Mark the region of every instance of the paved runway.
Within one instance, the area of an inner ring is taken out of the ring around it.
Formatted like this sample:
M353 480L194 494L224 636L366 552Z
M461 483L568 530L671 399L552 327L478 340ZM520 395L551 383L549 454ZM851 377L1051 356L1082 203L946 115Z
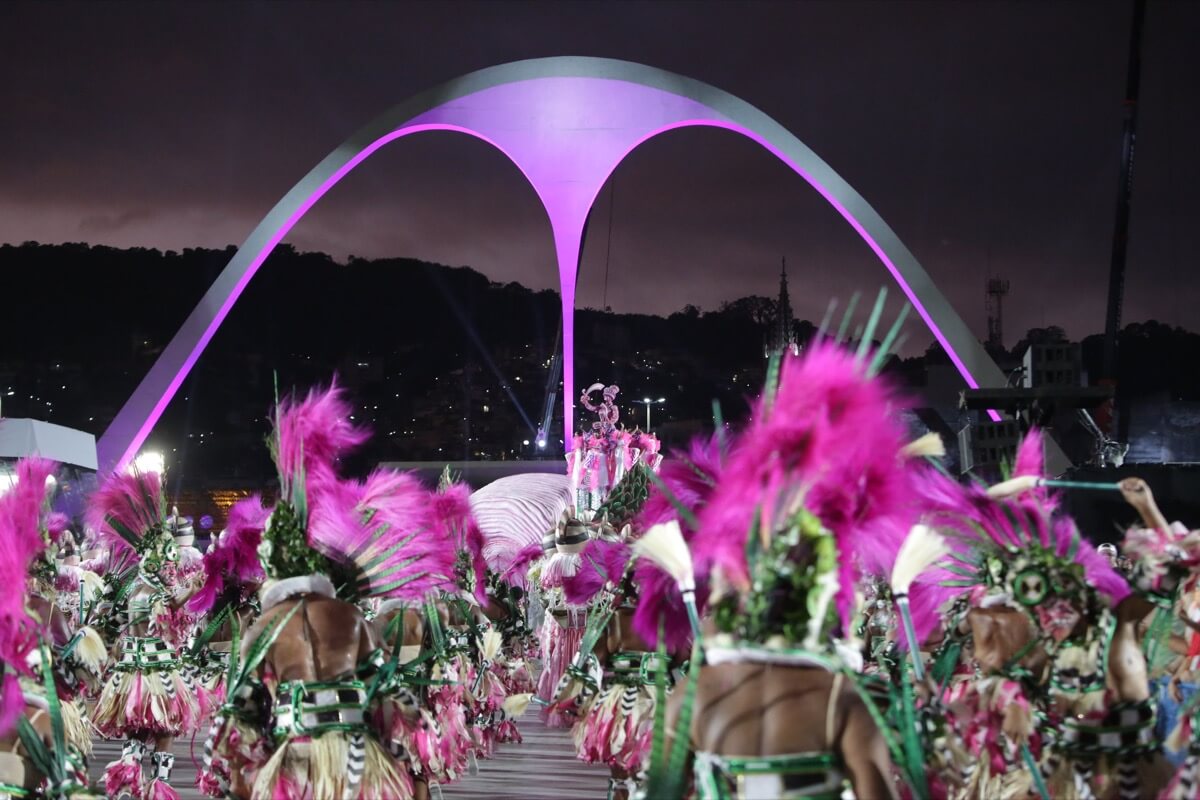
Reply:
M575 758L569 731L545 728L532 708L518 723L525 741L518 745L499 745L495 759L480 761L478 775L465 777L459 782L443 788L445 800L603 800L607 790L607 770L579 762ZM202 733L193 745L188 741L175 742L176 765L171 783L179 790L182 800L199 800L202 796L194 787L196 772L192 757L199 763L203 753ZM120 743L97 741L91 763L93 776L99 777L106 763L119 757Z

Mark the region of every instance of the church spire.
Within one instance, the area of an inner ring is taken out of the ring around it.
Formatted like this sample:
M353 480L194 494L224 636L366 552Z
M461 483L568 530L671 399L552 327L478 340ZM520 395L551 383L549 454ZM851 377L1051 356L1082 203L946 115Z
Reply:
M776 352L781 353L789 350L793 353L798 353L798 347L794 326L794 319L787 284L786 257L781 257L780 285L774 324L771 331L766 355Z

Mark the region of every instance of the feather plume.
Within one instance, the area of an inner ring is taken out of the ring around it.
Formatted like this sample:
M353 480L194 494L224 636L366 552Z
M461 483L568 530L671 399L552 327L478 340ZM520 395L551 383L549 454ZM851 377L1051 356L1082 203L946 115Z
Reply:
M543 557L544 553L541 543L527 545L517 552L516 556L505 560L509 562L507 568L500 575L500 579L509 585L528 592L528 573L533 564Z
M472 579L473 595L480 605L487 605L486 587L487 567L483 556L484 540L483 533L473 514L470 499L470 488L465 484L456 482L432 494L429 510L432 516L432 524L438 535L449 541L461 558L465 560Z
M943 537L933 529L925 525L920 524L913 526L897 554L890 581L893 594L907 594L910 587L917 577L949 553L949 549Z
M61 512L52 512L47 515L46 519L45 526L52 542L57 543L61 543L64 534L68 532L70 527L70 520L68 516Z
M287 398L280 402L275 413L275 461L282 480L292 481L293 476L317 473L336 474L337 460L370 438L368 433L350 422L352 407L335 381L327 389L313 388L304 399Z
M528 708L533 696L531 693L514 694L506 697L502 704L502 708L507 719L516 719L522 716Z
M591 539L585 545L580 555L581 563L579 571L573 576L563 579L564 598L572 605L588 605L607 584L615 585L620 582L628 565L631 552L628 544L600 539Z
M901 453L904 458L915 458L919 457L934 458L940 458L946 455L945 445L940 435L935 432L929 432L903 447Z
M26 610L26 595L29 565L45 548L42 532L42 519L46 498L46 481L57 465L42 459L22 459L16 466L17 484L0 497L0 666L6 665L23 674L27 674L26 657L36 644L39 624ZM5 696L0 701L0 717L9 717L13 682L6 683L11 676L6 676Z
M696 437L685 452L674 452L663 462L658 476L665 491L656 484L652 485L647 501L634 524L636 530L648 530L656 525L679 519L678 502L697 516L709 500L721 478L723 466L720 436ZM685 654L691 649L692 633L682 595L674 578L651 560L639 559L635 562L633 582L639 590L633 621L634 631L651 646L657 646L661 624L665 647L673 654ZM702 609L707 593L707 581L697 575L697 599ZM680 529L685 541L690 543L696 532L681 520Z
M313 483L313 501L308 531L310 543L327 556L353 569L356 583L352 593L360 597L396 598L411 602L423 601L432 591L453 590L455 553L453 545L437 528L429 507L429 495L415 478L409 474L381 468L374 471L362 482L323 478Z
M131 563L136 560L138 551L146 535L162 523L166 516L166 508L160 473L139 471L132 473L112 473L91 497L86 516L88 526L97 533L97 541L110 550L110 565Z
M1014 497L1037 488L1039 480L1036 476L1024 475L1011 478L988 487L986 491L989 498L1000 499Z
M1045 477L1044 441L1042 432L1037 428L1031 428L1022 439L1017 451L1012 473L1013 477L1024 476L1032 476L1038 478Z
M246 588L260 583L265 578L257 553L270 511L263 507L259 496L255 495L239 501L230 508L225 530L215 547L203 556L204 584L188 601L188 609L194 613L205 614L210 612L229 588L243 593Z
M493 628L488 628L481 637L480 650L483 659L489 662L495 663L503 643L503 637L501 633Z
M691 553L684 539L678 521L672 521L654 526L634 542L633 549L636 556L650 560L674 579L682 591L695 590L695 578Z
M89 626L85 626L76 633L79 638L72 652L74 657L90 674L98 676L108 659L107 648L99 633Z
M700 518L700 530L693 544L698 575L705 576L718 564L734 589L747 589L749 577L746 549L748 536L757 527L768 536L794 508L798 498L834 534L840 554L837 606L844 625L848 624L860 569L880 559L880 553L895 553L914 518L906 473L899 458L907 437L895 412L899 403L891 387L881 379L871 377L854 355L827 341L813 346L802 355L786 357L773 402L759 401L753 413L753 423L733 447L718 487Z

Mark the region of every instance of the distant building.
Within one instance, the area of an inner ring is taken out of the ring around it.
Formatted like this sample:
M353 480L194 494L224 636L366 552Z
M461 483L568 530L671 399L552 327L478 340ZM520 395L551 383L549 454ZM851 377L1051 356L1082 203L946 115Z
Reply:
M794 317L787 286L786 258L781 258L780 286L776 310L775 318L767 334L764 346L764 357L768 358L774 354L782 354L788 352L799 354L799 347L795 330Z
M1078 343L1060 343L1030 345L1023 356L1023 384L1025 388L1058 387L1077 387L1082 385L1083 372L1081 348Z
M989 420L981 421L959 431L960 472L984 472L993 474L1005 465L1010 465L1014 462L1016 451L1022 435L1021 423L1013 418L996 422Z

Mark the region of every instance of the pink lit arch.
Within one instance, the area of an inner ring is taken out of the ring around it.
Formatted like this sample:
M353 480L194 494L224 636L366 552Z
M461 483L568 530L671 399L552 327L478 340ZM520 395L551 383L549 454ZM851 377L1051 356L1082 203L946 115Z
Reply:
M614 168L639 144L667 130L700 125L733 130L761 144L804 178L844 217L885 265L970 387L1004 386L1004 376L910 252L868 203L807 146L762 111L723 91L691 79L635 63L596 58L564 57L515 62L471 73L422 94L384 113L329 154L282 198L246 239L100 438L98 450L101 467L122 467L134 456L237 299L273 248L327 191L380 147L412 133L435 130L458 131L484 140L502 152L519 168L536 192L549 216L559 268L563 319L563 411L565 432L573 429L573 313L581 236L589 209Z

